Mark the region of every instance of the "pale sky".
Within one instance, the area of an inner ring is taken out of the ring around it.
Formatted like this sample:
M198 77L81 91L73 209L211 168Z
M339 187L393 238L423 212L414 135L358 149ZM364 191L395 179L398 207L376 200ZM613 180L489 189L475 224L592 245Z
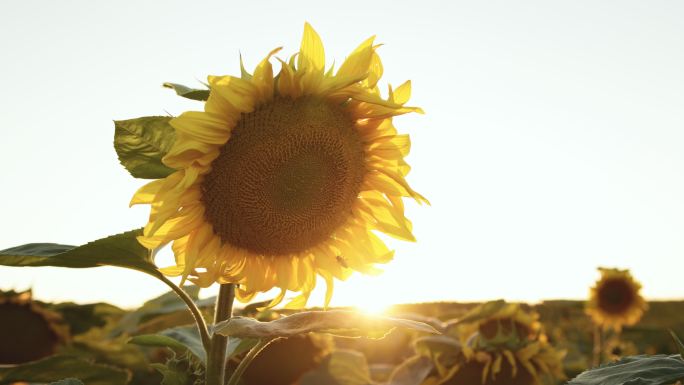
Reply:
M643 293L651 299L682 298L681 275L684 264L684 4L678 1L355 1L335 2L313 1L114 1L0 1L0 163L2 167L0 249L31 242L78 244L145 225L149 207L127 208L132 194L145 181L133 179L118 163L112 144L114 120L202 109L200 104L179 98L160 85L167 81L196 86L209 75L239 74L239 52L251 68L274 47L284 46L284 56L297 51L305 21L309 21L323 38L329 63L339 62L365 38L376 34L386 71L381 84L413 81L412 105L422 106L427 114L396 118L397 127L412 137L410 184L433 202L431 208L408 204L407 215L413 221L417 244L390 241L397 254L381 277L355 277L337 285L332 305L448 300L461 301L496 299L535 301L554 298L585 298L600 266L629 268L644 285ZM1 268L0 289L32 289L40 300L104 301L132 307L166 290L164 285L140 273L118 269ZM322 305L320 292L309 305Z

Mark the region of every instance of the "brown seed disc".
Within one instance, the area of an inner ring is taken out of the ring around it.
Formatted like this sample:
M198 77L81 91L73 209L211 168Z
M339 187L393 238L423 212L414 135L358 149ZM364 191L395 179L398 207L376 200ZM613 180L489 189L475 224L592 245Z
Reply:
M359 192L365 171L363 146L354 122L342 106L334 105L316 97L304 97L299 99L277 98L249 113L242 115L202 184L202 199L206 208L205 215L222 241L255 253L267 255L281 255L301 252L327 239L349 216L352 205Z
M630 308L635 300L636 299L633 287L623 279L618 278L616 279L609 279L602 283L597 292L598 300L598 307L605 312L612 314L621 314Z

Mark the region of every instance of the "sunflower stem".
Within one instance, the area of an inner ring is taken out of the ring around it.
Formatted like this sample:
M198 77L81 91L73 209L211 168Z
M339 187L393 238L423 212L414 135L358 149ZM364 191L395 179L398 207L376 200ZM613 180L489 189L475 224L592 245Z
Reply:
M247 368L254 359L267 345L271 343L275 339L268 339L266 340L262 340L248 352L246 356L241 360L239 364L235 370L232 374L229 381L228 381L227 385L237 385L240 379L244 373Z
M598 367L602 362L602 355L603 351L602 340L602 330L600 325L595 325L594 331L593 352L593 367Z
M181 288L164 276L154 276L161 280L175 292L186 305L191 313L197 325L203 346L205 350L209 349L211 341L206 323L199 309L190 296Z
M225 381L226 353L228 338L213 332L207 353L206 385L223 385ZM235 284L221 284L215 305L214 324L230 319L232 315L232 309L235 296Z

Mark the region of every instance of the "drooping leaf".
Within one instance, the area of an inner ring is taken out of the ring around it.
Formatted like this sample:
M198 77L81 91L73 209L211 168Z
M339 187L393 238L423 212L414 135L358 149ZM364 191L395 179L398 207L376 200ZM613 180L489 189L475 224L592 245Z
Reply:
M429 358L422 356L415 356L406 360L395 369L388 382L387 385L421 385L434 368L433 362Z
M148 346L168 347L176 350L189 351L198 359L206 365L206 353L203 347L199 333L195 325L191 325L169 329L163 331L157 334L151 334L132 337L129 342L137 345Z
M507 303L503 300L493 300L480 305L470 311L463 317L457 320L456 324L468 323L486 319L497 313L505 308L506 306L511 305Z
M568 383L568 385L670 385L679 380L684 379L684 362L679 355L659 355L647 356L643 355L641 356L633 356L624 358L616 362L604 365L584 372Z
M415 351L420 355L427 357L431 360L437 370L440 374L445 375L449 369L457 365L461 357L462 347L459 341L448 335L431 335L418 338L414 342Z
M175 171L162 163L162 159L171 148L175 140L175 130L169 123L172 118L167 116L152 116L127 120L115 121L114 147L121 163L133 177L145 179L157 179L166 177Z
M41 383L48 383L62 380L66 378L78 378L83 383L90 385L126 385L130 379L130 374L123 370L109 366L89 362L78 358L66 356L53 356L41 360L7 368L0 368L0 384L18 382Z
M62 380L50 383L49 385L85 385L81 380L74 378L67 378Z
M286 337L313 332L326 333L349 337L361 337L382 338L395 327L407 328L429 333L438 333L431 326L417 321L370 315L352 311L332 310L330 311L312 311L298 313L268 322L261 322L252 318L240 317L234 317L215 326L215 332L221 335L265 339L281 337Z
M448 336L442 335L432 335L418 338L414 342L415 349L418 353L433 357L436 354L447 354L455 356L462 351L461 343L457 340Z
M681 340L673 330L669 330L670 333L676 345L681 358L684 359L684 344Z
M153 262L150 252L136 241L136 237L142 234L142 229L137 229L97 240L78 247L72 246L48 243L33 243L6 249L0 251L0 265L19 267L29 267L48 266L78 268L87 268L103 266L117 266L141 271L156 276L161 276Z
M436 318L423 315L416 313L406 313L397 315L399 318L411 320L421 322L427 324L431 326L436 330L442 333L446 330L446 324L440 320Z
M172 83L167 82L162 84L165 88L169 88L174 90L179 96L194 100L200 101L204 101L208 100L209 96L210 90L206 89L196 89L188 87L183 85Z
M326 357L317 369L304 375L299 383L303 385L368 385L372 384L369 367L365 356L361 353L349 350L337 350Z

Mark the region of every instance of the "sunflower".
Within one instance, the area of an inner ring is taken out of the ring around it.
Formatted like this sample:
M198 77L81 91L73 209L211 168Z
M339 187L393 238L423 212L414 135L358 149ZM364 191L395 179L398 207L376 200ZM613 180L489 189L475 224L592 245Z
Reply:
M19 364L36 360L52 355L69 337L68 329L60 315L45 308L40 304L32 300L31 290L22 292L0 292L0 348L0 365L7 364Z
M288 306L304 306L320 275L327 284L326 305L331 298L334 278L344 281L352 272L377 273L376 264L389 262L394 254L374 232L380 232L403 240L414 241L411 222L404 217L403 196L427 203L426 199L412 189L404 179L410 168L404 160L410 148L409 136L399 134L391 122L394 116L422 110L404 105L410 97L411 83L407 81L382 98L377 85L383 71L373 36L360 44L335 72L332 67L326 69L324 49L318 34L306 23L299 52L285 60L278 59L281 71L274 76L271 60L280 48L273 50L256 67L252 75L242 68L242 76L208 76L210 95L202 111L188 111L169 121L176 132L175 143L162 162L177 171L165 178L153 181L137 191L130 204L151 204L151 215L139 242L151 250L171 242L177 265L161 269L165 275L187 277L203 288L215 282L238 284L237 297L246 302L257 293L279 287L280 293L270 305L278 304L288 290L301 293Z
M619 332L623 326L629 326L638 323L648 306L640 293L641 284L634 279L628 270L624 270L604 268L598 268L602 276L590 290L590 298L587 304L586 311L591 317L594 323L606 329L612 328Z
M451 369L443 370L444 384L455 385L462 384L505 385L539 385L548 380L557 381L565 378L562 362L565 352L557 350L548 343L548 339L542 330L536 313L526 311L518 304L511 304L500 301L492 301L477 307L467 314L452 328L447 328L447 333L458 337L462 346L461 357Z
M490 346L514 347L540 337L546 339L545 335L541 331L541 325L538 320L538 314L524 311L518 303L506 303L502 301L491 301L476 307L463 317L461 322L457 323L456 332L466 350L471 347ZM496 305L496 311L487 311L493 309Z

